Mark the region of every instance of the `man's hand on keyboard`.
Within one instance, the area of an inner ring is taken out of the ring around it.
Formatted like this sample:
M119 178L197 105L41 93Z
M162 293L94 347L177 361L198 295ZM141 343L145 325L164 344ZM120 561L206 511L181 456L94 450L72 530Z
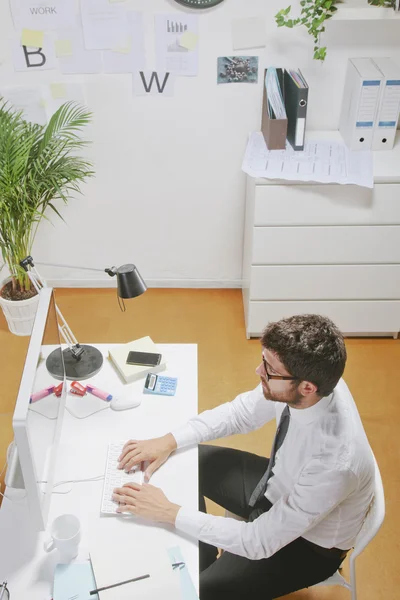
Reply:
M124 445L122 452L119 458L118 469L124 469L127 471L131 470L134 466L147 461L150 463L145 471L144 478L147 483L153 473L166 461L172 452L176 449L177 445L174 436L170 433L162 437L146 440L131 440Z
M157 522L169 523L174 525L180 506L170 502L160 488L147 484L141 485L134 483L129 483L121 488L115 488L112 499L120 504L117 510L118 513L128 512L140 517Z

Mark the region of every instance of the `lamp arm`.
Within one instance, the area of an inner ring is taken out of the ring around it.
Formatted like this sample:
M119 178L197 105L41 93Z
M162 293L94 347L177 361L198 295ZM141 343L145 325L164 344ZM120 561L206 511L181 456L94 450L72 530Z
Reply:
M59 267L76 269L100 272L105 272L112 276L116 275L117 271L115 267L103 269L89 267L85 267L73 265L58 264L54 263L48 263L40 262L36 264L44 266ZM27 265L32 263L29 262L32 261L32 257L27 257L23 262L28 261Z
M58 328L61 335L75 359L79 360L84 352L84 348L80 345L56 303L55 304L55 308L61 324L58 321ZM31 257L28 257L20 263L27 273L29 278L37 292L39 295L41 288L48 287L45 280L38 272Z

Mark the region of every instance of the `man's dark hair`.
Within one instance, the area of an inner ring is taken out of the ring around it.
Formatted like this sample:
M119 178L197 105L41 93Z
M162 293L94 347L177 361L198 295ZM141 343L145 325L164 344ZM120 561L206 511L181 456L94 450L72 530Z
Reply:
M344 371L347 356L343 336L334 323L328 318L313 314L296 315L276 322L269 323L263 332L261 339L262 346L276 354L287 370L292 376L304 381L308 381L317 386L319 396L323 397L332 393Z

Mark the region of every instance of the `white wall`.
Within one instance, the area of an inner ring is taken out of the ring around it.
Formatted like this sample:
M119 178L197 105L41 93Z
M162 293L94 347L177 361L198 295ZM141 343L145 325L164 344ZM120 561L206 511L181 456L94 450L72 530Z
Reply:
M245 192L245 176L240 170L248 132L259 129L262 91L261 84L216 85L216 56L235 54L259 54L261 68L271 65L301 68L310 86L308 129L337 129L347 58L351 56L374 56L389 55L400 61L400 22L375 22L331 23L325 37L329 55L324 65L312 60L312 41L304 30L277 29L273 15L291 2L280 0L226 0L218 8L197 12L200 18L200 72L198 78L177 78L174 97L132 97L131 75L93 75L70 77L64 80L84 82L88 106L94 111L93 144L90 150L97 176L83 187L84 194L61 209L67 225L53 218L53 225L43 223L33 253L36 261L99 267L134 262L150 285L215 286L240 286ZM57 72L15 73L12 65L8 39L14 32L7 0L0 1L0 85L60 81L64 77ZM231 40L231 18L258 15L267 22L267 45L264 49L233 52ZM154 68L153 16L158 12L180 11L181 7L172 0L126 0L130 7L145 12L147 61L148 68ZM99 281L99 274L74 270L39 268L51 281L68 285L92 278L94 284ZM114 283L105 276L104 285Z

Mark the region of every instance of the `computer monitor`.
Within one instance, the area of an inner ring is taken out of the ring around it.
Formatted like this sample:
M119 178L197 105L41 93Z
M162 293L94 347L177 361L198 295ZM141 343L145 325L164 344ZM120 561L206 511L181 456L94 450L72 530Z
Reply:
M38 400L31 401L32 395L45 389L60 385L60 381L51 376L46 369L46 357L57 348L62 355L53 289L45 287L40 291L38 307L28 348L13 418L14 441L10 450L6 479L7 497L26 497L33 525L38 530L45 530L53 486L57 449L61 433L62 420L66 401L66 383L64 378L61 396L57 397L53 392Z

